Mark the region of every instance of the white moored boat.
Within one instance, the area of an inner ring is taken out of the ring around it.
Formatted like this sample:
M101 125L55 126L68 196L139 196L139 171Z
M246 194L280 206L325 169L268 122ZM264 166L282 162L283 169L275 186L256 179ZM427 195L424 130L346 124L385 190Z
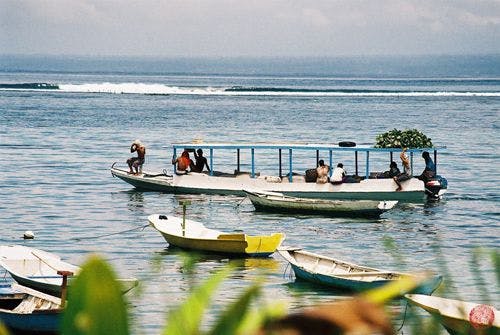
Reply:
M63 276L58 272L63 271L71 272L75 277L80 271L80 267L71 264L64 261L57 255L41 250L20 245L11 245L7 246L0 246L0 266L4 268L12 277L16 281L22 285L51 295L60 296L63 282ZM138 285L138 280L134 278L126 278L122 279L117 279L122 286L122 293L127 292Z
M452 334L500 334L500 312L493 306L468 302L440 297L415 294L408 294L404 296L413 304L417 305L436 317L437 320Z
M335 145L289 144L219 144L197 143L181 143L173 145L174 157L181 150L199 148L208 151L208 159L211 172L178 174L174 166L173 174L143 172L137 175L131 174L125 169L115 167L116 163L112 164L111 171L113 176L119 178L140 189L160 191L170 193L205 194L229 194L245 196L244 189L256 189L282 193L288 196L307 198L337 199L423 201L428 196L438 200L446 191L447 183L445 178L438 177L426 186L423 181L413 178L403 182L401 191L395 191L398 187L392 178L375 178L375 173L370 173L370 154L381 153L388 154L387 167L394 152L400 153L400 148L346 147ZM316 153L316 162L319 161L320 153L328 155L324 162L332 166L334 155L349 153L354 154L355 164L354 175L346 182L340 184L307 182L305 173L297 173L295 165L298 159L294 159L294 154ZM214 154L224 151L236 152L236 163L234 172L226 173L214 171L214 161L218 156ZM261 154L269 160L270 154L275 153L278 163L276 167L277 173L265 175L256 171L256 157L257 153ZM436 162L438 148L428 148L426 149L408 149L412 166L414 153L420 153L424 151L432 151ZM243 153L250 158L249 172L241 172L240 157ZM365 154L364 173L359 170L358 155ZM287 161L284 165L282 156L287 156Z
M284 248L278 249L279 254L290 264L297 278L334 288L358 292L373 289L387 284L387 283L400 280L406 277L411 277L416 278L416 276L411 274L384 270L368 267L329 257L305 251L298 248ZM432 275L412 291L416 293L431 294L440 285L442 278L440 275Z
M257 210L287 213L320 214L332 216L375 217L393 208L397 203L397 201L358 200L339 200L317 199L290 197L281 193L252 190L244 190L247 196Z

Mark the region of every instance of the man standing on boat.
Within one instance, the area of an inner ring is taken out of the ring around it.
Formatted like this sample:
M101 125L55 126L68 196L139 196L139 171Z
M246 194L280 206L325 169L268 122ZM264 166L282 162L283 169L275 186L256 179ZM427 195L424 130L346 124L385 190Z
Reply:
M146 148L141 142L138 138L132 144L130 149L130 153L137 152L137 157L132 157L127 160L127 163L129 167L130 171L128 171L132 174L134 174L138 175L139 173L139 167L140 167L144 164L145 160ZM134 171L133 169L135 169L135 173Z

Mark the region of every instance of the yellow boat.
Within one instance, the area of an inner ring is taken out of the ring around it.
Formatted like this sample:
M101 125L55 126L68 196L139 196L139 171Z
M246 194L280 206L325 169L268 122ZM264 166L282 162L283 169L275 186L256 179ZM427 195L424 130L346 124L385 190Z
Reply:
M202 223L195 221L177 217L157 214L153 214L148 217L149 222L155 229L159 231L169 244L179 247L188 249L221 253L228 254L235 254L262 257L268 256L276 251L286 236L282 233L275 233L270 235L252 236L242 233L227 233L212 229L206 228Z

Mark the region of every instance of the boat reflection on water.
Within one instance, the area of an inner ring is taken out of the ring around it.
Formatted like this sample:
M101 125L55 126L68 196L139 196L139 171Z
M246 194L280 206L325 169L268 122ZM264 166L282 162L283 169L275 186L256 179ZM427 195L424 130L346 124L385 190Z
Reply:
M229 265L235 268L235 273L257 270L263 270L266 272L275 272L279 270L281 265L281 262L271 257L261 258L263 257L246 257L222 255L217 253L205 252L190 251L174 246L170 245L163 250L155 254L163 261L166 257L175 257L174 263L185 261L183 260L188 259L197 266L208 265L213 265L215 264L220 266ZM178 272L183 272L182 262L181 267L177 268Z

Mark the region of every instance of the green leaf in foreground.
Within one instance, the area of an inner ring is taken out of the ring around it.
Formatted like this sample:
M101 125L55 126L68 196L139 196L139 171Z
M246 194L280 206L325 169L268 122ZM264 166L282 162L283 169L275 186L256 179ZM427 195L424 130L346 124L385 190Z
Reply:
M495 273L496 273L497 284L500 288L500 254L498 251L494 250L491 253L492 260L494 268Z
M176 309L170 312L165 330L163 332L164 335L176 335L180 334L187 335L194 335L200 333L200 326L203 315L208 305L213 294L219 285L229 274L232 269L230 267L226 267L211 276L202 284L193 290L192 292L184 303Z
M209 334L216 335L231 335L236 334L239 327L243 320L246 316L248 312L251 303L253 299L257 297L260 293L260 285L253 285L243 293L243 294L240 298L230 305L228 309L218 318L218 321L214 328Z
M79 275L73 282L69 290L69 297L67 307L64 313L62 327L62 334L75 335L107 335L111 334L116 335L129 335L126 307L121 290L120 285L115 279L116 278L112 270L108 264L98 256L91 256L83 266Z

